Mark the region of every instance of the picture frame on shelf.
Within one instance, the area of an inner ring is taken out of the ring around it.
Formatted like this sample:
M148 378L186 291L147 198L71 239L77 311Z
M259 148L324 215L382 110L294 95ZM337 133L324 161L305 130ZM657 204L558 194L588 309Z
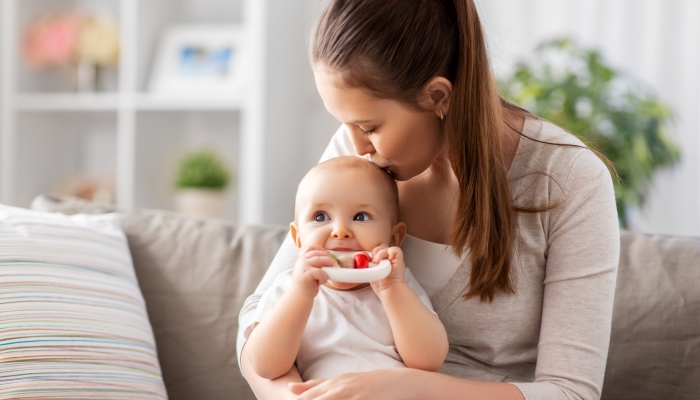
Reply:
M147 89L154 94L187 94L230 95L240 88L243 73L242 62L244 58L244 37L242 28L234 26L198 25L180 25L170 27L162 34Z

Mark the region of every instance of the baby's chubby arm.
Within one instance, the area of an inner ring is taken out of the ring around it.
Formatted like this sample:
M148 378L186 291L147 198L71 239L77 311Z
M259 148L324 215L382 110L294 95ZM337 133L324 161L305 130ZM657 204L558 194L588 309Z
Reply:
M373 262L377 262L382 259L389 259L392 265L392 271L388 277L380 281L371 283L372 287L380 299L388 316L398 352L407 367L429 371L436 371L442 366L448 351L448 341L445 328L437 316L427 308L408 284L404 282L405 267L402 250L398 247L389 247L382 245L373 250Z
M295 362L303 333L313 306L314 299L319 290L319 286L327 281L329 276L320 268L335 263L328 251L320 247L309 247L301 250L293 271L292 284L261 322L255 326L246 344L246 353L252 368L259 376L268 379L275 379L287 373Z

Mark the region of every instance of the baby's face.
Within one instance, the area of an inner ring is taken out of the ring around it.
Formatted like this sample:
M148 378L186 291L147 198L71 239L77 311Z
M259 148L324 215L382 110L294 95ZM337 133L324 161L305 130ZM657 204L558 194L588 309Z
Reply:
M372 250L380 244L399 245L403 237L398 233L393 220L392 209L387 191L374 176L363 168L350 168L341 170L317 170L300 186L297 203L296 238L297 247L319 246L329 250L346 251Z

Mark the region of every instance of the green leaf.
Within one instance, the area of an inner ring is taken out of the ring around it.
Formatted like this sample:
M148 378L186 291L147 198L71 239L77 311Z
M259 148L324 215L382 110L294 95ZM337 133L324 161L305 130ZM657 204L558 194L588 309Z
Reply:
M176 178L175 187L179 189L192 188L199 188L221 190L225 189L228 185L231 179L231 175L227 166L221 157L211 150L202 150L187 154L180 160Z
M579 137L586 145L599 151L614 164L621 181L614 181L615 195L621 226L627 227L626 210L631 207L639 207L643 205L655 174L659 169L672 166L680 160L680 152L667 134L668 127L673 118L673 111L660 101L653 91L638 80L617 70L606 61L598 50L583 48L570 38L559 38L541 43L536 49L531 61L525 60L518 63L515 71L498 82L499 89L505 98L558 125Z

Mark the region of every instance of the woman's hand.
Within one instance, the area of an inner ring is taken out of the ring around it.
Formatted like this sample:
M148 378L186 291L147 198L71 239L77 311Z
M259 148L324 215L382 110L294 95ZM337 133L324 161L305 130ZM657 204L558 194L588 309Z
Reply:
M306 382L288 383L289 390L297 396L295 400L411 400L415 399L466 400L479 399L502 400L525 400L519 388L509 383L497 382L481 382L458 378L438 373L426 372L409 368L396 368L359 373L345 374L333 379L325 380L311 380Z
M372 250L373 257L372 263L377 263L384 259L388 259L390 261L392 268L390 274L385 278L379 281L371 282L371 286L378 296L381 292L389 288L395 284L404 282L405 266L402 250L398 247L389 247L383 243Z
M288 384L291 391L298 396L297 400L309 400L313 399L324 400L343 400L372 399L389 400L394 399L407 400L413 398L416 393L411 387L411 382L417 380L409 378L412 373L420 372L406 368L398 368L359 373L345 374L333 379L325 380L312 380L305 382Z

